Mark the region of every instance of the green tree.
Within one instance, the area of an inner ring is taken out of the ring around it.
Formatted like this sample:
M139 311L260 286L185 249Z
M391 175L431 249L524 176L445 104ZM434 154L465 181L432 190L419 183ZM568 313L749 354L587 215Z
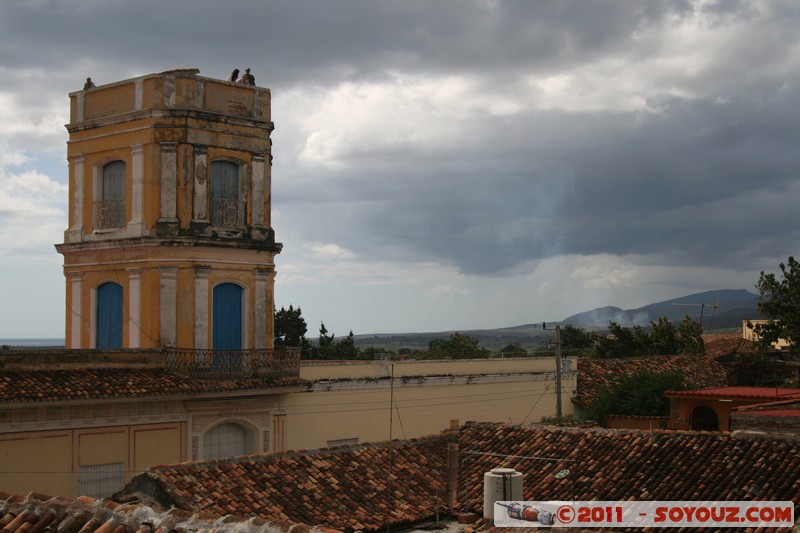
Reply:
M351 329L348 336L340 339L337 341L333 333L329 333L324 323L320 324L319 336L317 345L311 347L309 355L309 359L335 360L336 359L357 359L361 358L360 350L355 344L354 335Z
M355 344L353 331L350 329L349 335L341 339L335 343L335 350L334 350L337 359L359 359L359 351Z
M785 339L794 350L800 343L800 264L791 255L786 263L780 263L781 280L773 273L766 273L762 270L756 287L759 292L758 308L760 315L768 321L762 324L756 324L754 328L759 340L758 344L764 350L780 339Z
M657 323L651 321L651 328L649 336L650 340L648 348L645 352L655 355L670 355L679 353L680 347L677 330L673 324L665 317L660 317Z
M640 370L630 374L621 376L618 380L599 389L593 402L586 410L586 417L594 420L601 421L609 414L652 416L665 416L669 414L669 401L664 395L664 391L671 390L684 390L687 386L683 374L677 371L661 373L656 373L645 370Z
M527 357L528 353L526 349L522 347L520 343L510 343L498 350L498 354L502 357Z
M319 329L318 346L321 348L330 346L334 344L335 335L333 334L328 335L328 331L323 322L322 321Z
M634 332L612 320L609 325L609 333L607 336L598 338L595 344L595 357L601 358L630 357L643 354L635 352L637 343L634 334Z
M585 354L590 353L595 341L595 336L578 327L567 325L561 328L561 339L562 349L570 355L579 354Z
M479 347L479 339L456 332L448 339L434 339L429 342L428 347L428 358L435 359L460 359L483 358L489 356L489 350Z
M650 331L638 325L630 329L612 321L609 326L609 333L606 337L600 336L595 337L593 356L599 358L629 357L651 355L691 355L704 353L704 346L702 338L702 327L688 315L678 328L665 317L659 318L658 322L651 322Z
M679 353L689 355L701 354L705 353L705 348L702 336L703 331L701 325L690 316L686 315L677 330L677 335L679 346Z
M306 337L307 327L305 320L302 316L301 307L295 308L290 304L288 309L283 307L274 313L274 345L288 347L301 347L301 357L307 357L310 345Z

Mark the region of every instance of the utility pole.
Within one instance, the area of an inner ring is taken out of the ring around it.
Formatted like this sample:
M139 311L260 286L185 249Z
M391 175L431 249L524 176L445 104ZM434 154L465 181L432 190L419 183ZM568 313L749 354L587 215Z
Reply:
M562 396L561 389L562 369L561 350L560 329L560 325L555 325L555 348L556 370L556 416L560 419L562 416Z

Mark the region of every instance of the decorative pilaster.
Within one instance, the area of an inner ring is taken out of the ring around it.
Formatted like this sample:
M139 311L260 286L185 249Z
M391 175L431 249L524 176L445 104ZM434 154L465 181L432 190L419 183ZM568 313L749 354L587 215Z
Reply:
M161 176L160 203L160 216L157 222L157 231L159 236L175 236L178 234L179 224L177 217L177 143L173 142L160 142L161 158L160 172Z
M254 349L261 349L267 348L267 327L269 322L267 313L272 309L268 307L268 297L269 271L266 269L256 269L255 274L255 292L254 296L255 300L254 309Z
M195 349L208 349L209 327L209 287L210 267L204 266L195 266L195 321L194 325Z
M267 301L266 301L267 325L265 337L268 348L273 348L275 335L274 326L274 311L275 307L274 296L274 284L276 273L274 269L269 269L266 292Z
M264 221L264 157L261 155L252 155L252 177L251 184L252 188L251 192L252 200L251 223L253 227L264 227Z
M129 298L128 337L128 348L141 348L141 280L142 270L137 268L135 269L127 269L128 274Z
M143 195L144 173L144 151L142 145L131 145L131 155L132 195L131 202L132 208L131 219L128 226L129 235L134 236L141 236L144 234L143 211Z
M143 86L144 78L137 78L134 82L134 110L139 111L143 109Z
M73 187L72 192L73 198L73 207L71 215L71 224L65 236L65 242L80 242L83 237L84 199L84 158L82 154L74 157L72 161L73 181Z
M202 232L209 224L207 208L208 198L208 177L207 148L200 146L194 146L194 186L192 224L195 232Z
M160 282L160 343L162 347L174 347L176 344L177 328L177 286L178 268L159 268Z
M273 447L272 452L284 451L285 447L285 428L286 414L277 414L273 414Z
M67 311L68 326L70 329L70 338L69 349L77 349L81 348L81 336L83 316L82 311L82 273L78 272L71 272L67 274L70 287L70 305Z

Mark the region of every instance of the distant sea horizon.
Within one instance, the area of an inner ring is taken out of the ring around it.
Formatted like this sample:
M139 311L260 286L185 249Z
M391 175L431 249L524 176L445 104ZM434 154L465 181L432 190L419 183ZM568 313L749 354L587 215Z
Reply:
M0 347L4 346L15 347L22 347L41 346L54 347L65 346L65 338L0 338Z

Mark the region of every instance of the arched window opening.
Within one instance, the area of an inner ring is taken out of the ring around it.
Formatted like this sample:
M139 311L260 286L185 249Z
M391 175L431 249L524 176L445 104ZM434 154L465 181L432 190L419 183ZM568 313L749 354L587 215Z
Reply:
M126 218L126 202L125 198L126 180L126 164L122 161L114 161L103 166L98 186L100 190L96 196L95 207L95 228L100 229L106 229L121 228L125 226Z
M96 308L96 348L101 349L115 349L122 348L123 308L123 290L121 285L113 282L107 282L97 287Z
M244 203L241 198L240 191L240 168L238 164L227 161L212 161L210 168L210 222L212 226L224 228L238 228L244 226Z
M692 411L691 426L691 430L706 431L719 431L719 420L714 410L707 406L698 406Z
M209 430L205 433L203 438L204 442L203 455L204 459L212 459L230 457L240 455L245 455L254 453L254 432L248 428L239 424L231 422L227 422L218 425Z

